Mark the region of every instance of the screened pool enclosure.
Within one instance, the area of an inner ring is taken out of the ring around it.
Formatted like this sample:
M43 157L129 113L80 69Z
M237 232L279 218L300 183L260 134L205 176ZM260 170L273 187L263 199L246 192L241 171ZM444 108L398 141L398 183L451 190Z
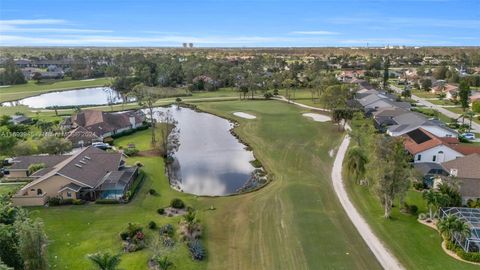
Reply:
M467 223L470 228L471 233L469 237L464 238L459 235L454 235L455 241L458 245L462 247L466 252L480 252L480 208L451 207L453 208L442 208L440 212L440 217L442 218L448 215L454 216L463 221Z

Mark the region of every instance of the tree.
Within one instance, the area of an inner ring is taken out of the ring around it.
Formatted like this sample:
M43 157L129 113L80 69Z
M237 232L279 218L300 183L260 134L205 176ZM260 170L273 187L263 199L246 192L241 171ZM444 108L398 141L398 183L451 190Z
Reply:
M350 148L348 152L347 151L346 162L346 170L348 175L354 179L356 184L358 184L360 179L365 176L366 172L366 164L368 163L368 159L367 156L362 149L358 146L353 146L355 147Z
M402 199L409 186L411 173L407 157L404 150L402 139L393 137L385 137L380 135L376 142L372 162L368 165L371 172L371 177L375 184L375 190L384 208L384 218L390 218L393 201L396 197Z
M421 82L421 88L425 91L430 91L432 86L432 81L429 79L422 79Z
M96 265L98 269L103 270L116 270L121 260L120 257L122 256L119 254L113 255L108 252L96 252L98 253L88 255L87 257Z
M44 231L43 227L43 223L38 219L34 221L28 219L26 220L17 222L16 224L19 240L18 250L24 262L25 270L41 270L48 269L47 250L47 237Z
M326 109L332 110L335 108L345 107L346 105L346 101L348 98L350 93L349 88L347 85L334 85L326 88L323 92L320 98Z
M37 149L36 145L31 141L18 141L20 142L16 143L12 150L15 155L18 156L26 156L35 154L38 152Z
M455 216L451 215L447 215L447 216L443 218L438 222L437 227L440 232L444 238L445 239L451 241L453 241L456 234L457 235L463 239L463 238L468 237L471 233L471 231L467 223L466 223Z
M38 85L39 82L40 84L40 82L42 78L42 74L40 72L36 72L32 75L32 79L36 81Z
M464 112L469 108L469 97L471 93L470 88L470 87L465 80L463 80L460 82L459 89L459 97L461 106Z
M446 76L448 69L446 66L438 66L440 67L436 67L433 72L433 77L437 80L443 80L447 77Z
M40 153L44 153L56 155L61 154L68 152L72 149L72 143L66 139L52 136L48 136L43 138L39 141L37 146Z
M155 106L154 105L157 100L165 96L162 89L156 88L147 87L143 84L137 84L133 89L132 95L136 97L138 104L142 106L148 110L149 117L151 122L151 144L154 145L156 144L155 129L156 125L155 123L156 121L154 115L154 110Z
M448 196L439 192L438 192L431 190L425 190L422 195L427 204L429 208L429 213L430 219L433 219L433 210L434 208L436 213L442 205L443 206L444 206L448 204Z
M383 83L383 88L384 90L388 90L388 86L389 74L390 60L387 56L385 60L384 59L384 64Z

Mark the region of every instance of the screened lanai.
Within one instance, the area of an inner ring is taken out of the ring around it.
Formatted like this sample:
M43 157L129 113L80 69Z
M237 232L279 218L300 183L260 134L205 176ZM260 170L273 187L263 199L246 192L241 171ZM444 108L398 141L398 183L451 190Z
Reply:
M480 208L453 207L449 208L442 208L440 212L440 218L449 215L453 215L467 223L470 228L471 232L470 237L464 238L458 235L454 236L456 243L462 247L466 252L480 252Z

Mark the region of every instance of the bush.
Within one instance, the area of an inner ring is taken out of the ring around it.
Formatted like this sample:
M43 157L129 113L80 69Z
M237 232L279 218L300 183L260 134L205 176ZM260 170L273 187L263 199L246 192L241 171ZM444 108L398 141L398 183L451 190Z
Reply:
M157 228L157 224L153 221L150 221L148 224L149 229L152 229L153 230Z
M480 262L480 253L478 252L466 252L462 249L460 249L456 252L459 257L465 260L473 262Z
M272 93L268 92L267 91L264 95L265 99L271 99L274 95Z
M136 156L139 152L139 150L135 148L128 148L124 149L124 154L128 156Z
M418 216L418 219L421 220L425 220L427 217L428 216L424 213L420 213Z
M73 205L82 205L86 203L86 202L85 200L77 199L73 199L72 201Z
M165 213L165 209L163 208L159 208L158 210L157 208L157 213L161 215L164 215Z
M174 246L175 242L172 238L167 236L168 237L163 237L163 241L162 241L164 246L170 248Z
M413 186L415 189L420 191L426 188L426 184L422 182L418 181L415 181L413 184Z
M415 205L409 205L408 210L407 208L408 213L412 215L416 215L418 211L418 207Z
M173 199L172 200L170 204L171 207L178 209L183 209L185 206L184 202L181 199L175 198Z
M120 234L120 238L124 241L126 241L129 236L129 233L125 231L126 232L121 232Z
M173 225L169 224L167 224L165 225L160 227L159 231L161 235L166 235L170 237L172 237L174 233L174 229Z
M139 167L143 167L143 163L139 162L141 161L136 161L135 164L135 166Z
M262 166L261 162L257 159L250 161L250 164L255 168L261 168Z
M158 194L155 189L149 189L149 191L148 191L150 195L157 195Z
M120 202L119 200L113 199L99 199L94 202L97 204L119 204Z
M206 251L202 244L200 240L196 239L197 240L190 241L188 244L189 251L191 252L192 258L192 259L201 261L202 260L206 257Z

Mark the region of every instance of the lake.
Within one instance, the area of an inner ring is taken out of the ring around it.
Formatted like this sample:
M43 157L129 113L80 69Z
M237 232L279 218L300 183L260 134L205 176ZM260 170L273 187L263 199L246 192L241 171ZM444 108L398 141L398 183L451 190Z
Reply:
M253 151L246 151L246 146L230 133L234 123L227 120L211 114L197 111L187 108L178 108L174 106L167 108L156 108L157 113L169 111L177 122L178 136L178 148L170 153L174 160L169 166L169 176L171 185L185 192L198 195L219 196L237 193L248 185L252 185L252 176L255 169L249 162L254 160ZM155 117L160 121L159 117Z
M123 99L119 93L112 89L107 87L97 87L93 88L87 88L65 91L51 92L15 101L6 102L1 105L5 106L26 105L32 108L45 108L55 106L55 105L60 107L65 106L101 105L122 103ZM134 101L134 99L130 99L127 101Z

